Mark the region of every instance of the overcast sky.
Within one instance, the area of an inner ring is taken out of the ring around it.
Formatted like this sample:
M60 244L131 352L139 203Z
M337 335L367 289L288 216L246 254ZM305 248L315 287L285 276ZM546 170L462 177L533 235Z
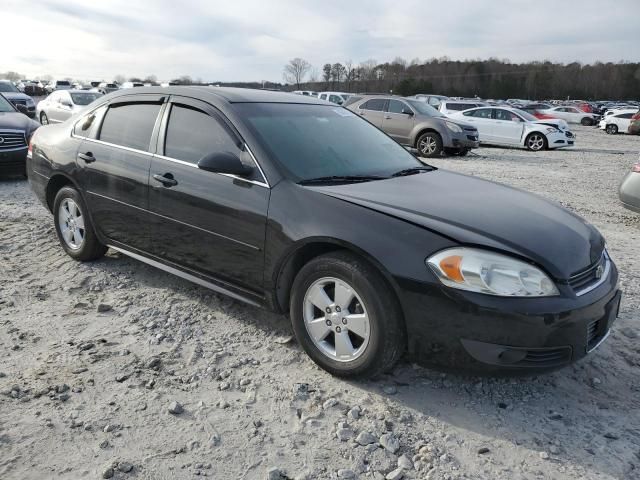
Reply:
M0 72L11 70L33 77L46 74L83 80L109 80L119 73L128 77L155 74L161 81L187 74L208 81L281 81L283 65L293 57L303 57L321 71L323 63L350 60L356 63L369 59L385 62L399 55L409 60L446 56L455 59L499 57L516 61L545 60L590 63L596 61L640 61L640 49L637 41L640 24L640 0L591 1L525 0L459 0L445 1L423 0L331 0L315 1L293 0L36 0L4 0L0 22Z

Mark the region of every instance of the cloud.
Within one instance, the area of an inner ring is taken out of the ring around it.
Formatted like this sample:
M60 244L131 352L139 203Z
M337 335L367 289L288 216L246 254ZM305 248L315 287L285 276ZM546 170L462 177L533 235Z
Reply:
M618 0L615 8L606 8L600 0L584 0L579 3L550 0L524 1L460 0L449 2L428 0L362 1L326 0L322 3L302 0L212 2L207 0L104 0L92 4L84 0L41 0L24 9L24 1L8 0L9 5L4 7L0 41L4 46L1 69L18 71L28 76L49 75L87 80L111 79L114 75L141 76L152 74L166 80L185 74L213 81L281 80L283 66L291 57L304 57L321 71L323 63L350 60L358 62L373 58L381 62L400 56L410 60L446 56L456 59L499 57L517 61L544 60L590 63L596 61L640 60L640 52L634 44L640 10L640 3L635 0Z

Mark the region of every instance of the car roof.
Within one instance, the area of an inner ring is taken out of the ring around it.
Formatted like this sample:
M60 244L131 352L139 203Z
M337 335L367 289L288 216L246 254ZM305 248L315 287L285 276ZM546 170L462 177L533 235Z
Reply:
M170 86L166 87L146 87L143 92L136 90L125 89L111 94L109 98L140 93L149 94L161 94L191 96L203 100L210 98L227 101L229 103L287 103L308 104L325 105L328 103L313 96L305 96L292 93L257 89L249 89L233 87L191 86Z

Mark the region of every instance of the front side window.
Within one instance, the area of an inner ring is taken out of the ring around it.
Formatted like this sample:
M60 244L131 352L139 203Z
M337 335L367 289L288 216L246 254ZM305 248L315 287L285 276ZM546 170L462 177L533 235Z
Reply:
M139 150L148 151L153 130L160 108L160 104L150 103L129 103L127 104L121 104L111 105L106 113L100 132L100 140L106 142Z
M373 111L383 111L386 101L386 99L372 99L367 101L359 107L361 109Z
M404 103L400 101L396 100L389 100L387 111L390 113L396 113L401 114L410 111L410 108Z
M165 139L165 156L176 159L196 164L203 157L214 152L230 152L238 154L239 150L234 140L223 125L215 118L199 110L185 106L173 105L170 114Z
M491 119L492 115L492 109L488 108L483 108L479 109L466 112L464 112L464 115L478 118Z
M80 137L91 138L95 138L97 127L107 108L106 106L103 106L87 114L77 121L73 129L73 134Z

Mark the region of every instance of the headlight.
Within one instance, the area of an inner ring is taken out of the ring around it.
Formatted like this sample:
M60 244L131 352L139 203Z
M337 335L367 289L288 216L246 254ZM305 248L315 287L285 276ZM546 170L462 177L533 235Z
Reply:
M448 129L455 133L460 133L463 131L461 127L453 122L445 121L445 123Z
M549 133L553 133L558 132L558 129L557 129L553 127L548 127L547 129L546 127L546 132Z
M426 260L427 265L432 269L441 282L449 287L491 295L521 297L532 297L553 296L559 294L557 288L548 276L538 268L522 261L500 254L473 248L451 248L437 253Z

